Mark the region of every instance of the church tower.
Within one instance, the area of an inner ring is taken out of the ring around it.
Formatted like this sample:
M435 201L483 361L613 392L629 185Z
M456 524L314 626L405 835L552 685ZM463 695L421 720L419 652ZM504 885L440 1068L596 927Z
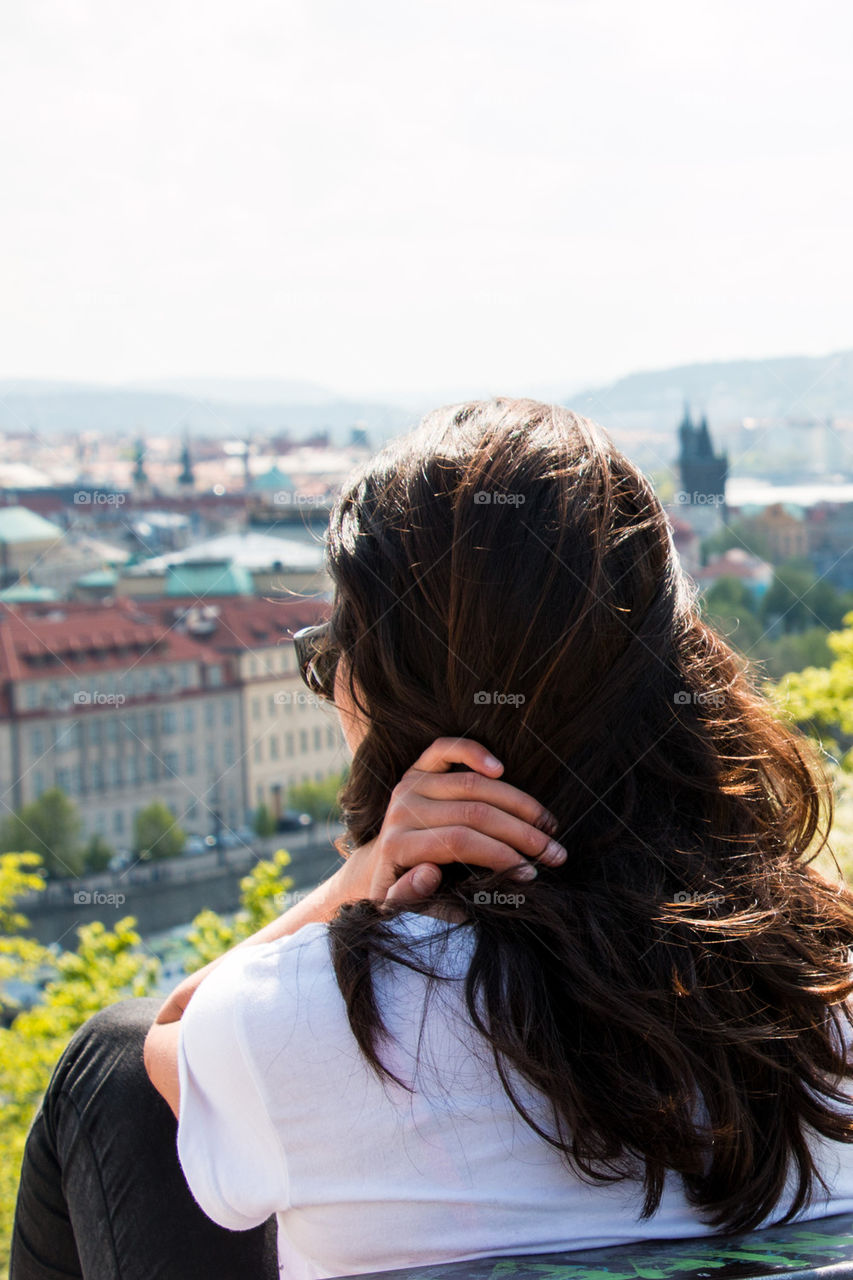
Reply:
M705 414L696 425L691 418L689 406L685 403L684 415L679 428L680 450L678 460L681 488L676 498L682 515L700 536L707 536L725 523L725 490L728 473L728 453L716 454Z

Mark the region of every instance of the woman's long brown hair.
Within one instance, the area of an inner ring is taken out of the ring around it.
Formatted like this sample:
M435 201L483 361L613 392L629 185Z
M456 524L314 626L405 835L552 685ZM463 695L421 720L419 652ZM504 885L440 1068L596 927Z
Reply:
M850 1015L853 894L819 876L809 864L828 839L832 815L831 785L809 740L776 719L742 661L703 620L677 559L667 518L650 484L596 425L566 410L528 400L497 399L436 410L410 436L387 447L347 485L331 517L328 559L336 590L329 636L346 657L350 693L369 724L341 796L350 843L357 846L378 835L392 790L422 751L439 735L475 738L506 764L502 778L536 797L556 815L569 860L524 886L474 867L449 867L434 901L462 909L477 935L465 988L470 1017L488 1042L505 1088L522 1117L585 1179L641 1178L646 1218L659 1207L667 1170L680 1174L689 1200L714 1228L751 1229L774 1211L792 1169L795 1193L785 1221L805 1207L821 1179L809 1140L809 1128L831 1140L853 1142L853 1121L831 1104L846 1102L844 1034ZM354 1036L376 1072L390 1076L379 1057L384 1028L371 977L380 957L419 967L389 925L396 909L364 901L344 908L331 926L333 960ZM554 1124L543 1129L518 1096L514 1072L551 1101Z

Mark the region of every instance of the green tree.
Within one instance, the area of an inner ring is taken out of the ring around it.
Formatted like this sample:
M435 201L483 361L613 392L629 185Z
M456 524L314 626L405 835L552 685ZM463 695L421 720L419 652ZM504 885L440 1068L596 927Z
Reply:
M78 876L83 871L83 852L80 846L81 819L76 806L60 788L55 787L46 791L38 798L4 819L0 827L0 852L33 851L39 855L49 876Z
M57 955L25 936L26 921L14 908L14 899L27 890L43 888L44 880L36 872L39 859L31 853L0 855L0 922L4 931L0 944L0 976L31 980L39 969L48 966L53 975L40 1002L16 1015L9 1026L0 1028L0 1103L3 1123L0 1127L0 1263L5 1273L17 1185L26 1134L54 1066L70 1036L93 1013L126 994L145 995L152 989L158 964L137 950L140 941L130 918L119 921L111 932L101 922L80 927L77 950Z
M188 973L194 971L253 934L283 913L289 905L288 897L294 881L283 873L292 860L286 850L278 849L271 860L261 860L240 883L241 908L230 921L210 910L203 911L194 918L192 930L187 937L194 951L186 965Z
M310 781L291 786L288 791L288 806L293 809L308 813L316 820L320 821L330 818L338 818L340 814L338 794L347 775L347 769L340 773L331 775L320 782Z
M753 520L746 517L736 519L713 534L702 540L700 547L700 555L704 566L710 558L722 555L725 551L735 548L740 548L768 562L773 562L767 537L755 525Z
M853 611L844 617L844 630L827 634L826 641L835 658L828 667L808 667L802 671L788 674L775 686L768 686L767 691L783 715L819 741L825 749L835 755L844 769L853 771Z
M70 1036L91 1014L121 998L151 994L155 989L160 965L143 950L131 916L118 922L110 932L100 922L80 927L76 949L57 955L26 936L27 921L15 908L15 900L23 893L44 887L39 858L33 853L0 854L0 978L30 979L48 964L52 975L41 1000L30 1009L18 1013L9 1026L0 1029L0 1251L0 1269L5 1275L21 1159L28 1129L56 1063ZM191 936L198 948L185 965L188 972L200 967L286 910L292 880L283 873L291 858L280 849L272 861L261 861L241 883L241 908L230 923L210 910L198 913Z
M115 851L108 843L102 835L95 833L90 838L83 851L83 859L86 870L95 872L107 869Z
M276 829L276 824L275 819L269 808L265 803L261 803L255 811L253 817L253 829L259 837L267 837L273 835Z
M137 811L134 817L134 852L143 859L163 859L178 856L183 849L187 839L186 832L178 825L176 816L172 812L162 801L154 801L143 809Z

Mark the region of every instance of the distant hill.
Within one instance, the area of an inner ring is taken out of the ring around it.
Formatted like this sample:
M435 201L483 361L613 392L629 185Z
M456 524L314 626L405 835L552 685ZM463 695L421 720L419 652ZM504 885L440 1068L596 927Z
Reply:
M254 432L265 434L289 430L295 440L328 428L334 443L346 443L352 426L363 422L375 444L415 424L417 418L409 410L390 404L345 398L312 384L262 380L188 379L144 386L102 386L61 382L22 380L0 381L0 432L18 432L32 429L43 434L68 434L88 430L100 432L139 432L152 435L180 436L187 430L200 436L243 437Z
M112 386L42 380L0 380L0 432L33 429L42 433L72 433L86 430L180 436L188 428L191 434L241 438L253 432L265 434L288 429L296 440L327 428L335 443L345 443L354 424L364 422L374 445L415 425L422 410L468 397L442 394L417 397L408 405L350 398L310 382L267 378L174 378ZM821 357L789 357L690 364L662 370L632 373L606 386L566 394L537 392L538 397L560 401L598 421L615 433L670 431L679 419L686 399L696 414L707 413L713 430L735 423L744 417L788 417L853 416L853 349Z
M611 429L651 429L670 426L679 420L686 399L695 413L706 412L713 428L749 417L790 417L853 416L853 349L821 357L788 357L693 364L663 370L632 373L607 386L574 393L564 403Z

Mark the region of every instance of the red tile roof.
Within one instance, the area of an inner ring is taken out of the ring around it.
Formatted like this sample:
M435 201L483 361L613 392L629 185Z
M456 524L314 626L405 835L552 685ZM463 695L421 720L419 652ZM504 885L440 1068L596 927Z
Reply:
M259 597L229 597L197 599L191 597L142 600L120 597L110 602L90 601L14 604L0 603L0 686L10 681L81 674L101 669L126 668L130 658L134 665L195 660L210 664L222 655L286 643L295 630L326 618L331 608L326 601L310 599L279 601ZM217 623L208 635L187 630L186 611L201 608Z

